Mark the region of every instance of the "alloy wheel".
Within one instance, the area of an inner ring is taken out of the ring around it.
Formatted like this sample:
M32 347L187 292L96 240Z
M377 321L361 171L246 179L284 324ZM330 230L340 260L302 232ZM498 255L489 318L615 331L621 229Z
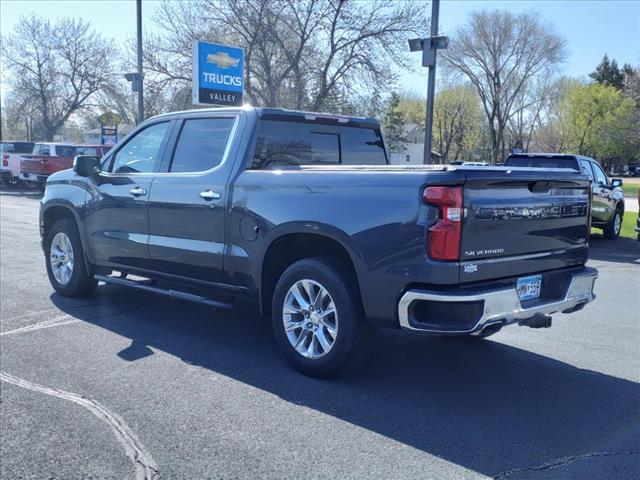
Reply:
M58 232L52 239L50 247L50 263L52 272L54 277L59 284L64 285L68 284L72 277L74 265L74 253L71 241L65 232Z
M292 347L303 357L311 359L317 359L326 355L333 347L337 338L338 330L338 314L334 301L326 288L316 281L308 279L304 279L296 282L290 287L285 297L282 314L284 327L287 338Z

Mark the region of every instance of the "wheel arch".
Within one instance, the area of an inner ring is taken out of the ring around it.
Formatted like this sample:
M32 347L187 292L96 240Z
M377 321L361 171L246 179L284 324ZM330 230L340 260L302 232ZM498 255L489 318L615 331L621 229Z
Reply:
M273 238L266 249L261 263L259 291L259 305L261 314L268 316L271 310L272 297L277 281L285 270L292 264L302 259L314 257L328 257L337 258L344 264L356 285L360 294L359 301L362 302L362 295L356 267L357 259L353 253L344 243L325 233L302 231L289 231Z
M56 201L43 204L40 214L40 231L43 242L49 230L56 221L63 219L69 219L73 221L76 227L82 247L87 273L92 274L90 265L92 265L88 256L88 252L84 228L79 216L75 208L71 203L67 203L63 201Z

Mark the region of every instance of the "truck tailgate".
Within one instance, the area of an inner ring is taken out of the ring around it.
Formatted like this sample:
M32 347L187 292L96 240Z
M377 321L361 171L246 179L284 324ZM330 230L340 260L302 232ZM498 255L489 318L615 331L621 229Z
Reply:
M70 168L73 166L73 158L51 156L31 155L23 155L21 158L21 172L29 174L42 175L49 175L58 171Z
M466 172L466 180L464 186L464 205L465 209L460 256L460 283L504 277L580 265L586 262L589 233L590 203L590 189L588 179L576 172L563 169L491 169Z

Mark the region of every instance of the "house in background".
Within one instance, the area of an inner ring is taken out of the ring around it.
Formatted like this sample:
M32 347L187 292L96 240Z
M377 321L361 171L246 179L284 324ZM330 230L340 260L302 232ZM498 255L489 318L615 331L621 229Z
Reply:
M424 129L415 123L407 123L404 127L404 137L408 140L402 145L403 149L400 151L390 151L390 163L398 165L419 165L423 164L424 150ZM441 154L432 150L432 158L439 164L441 160Z
M95 128L82 132L83 143L89 145L97 145L101 144L102 140L101 135L101 128ZM134 125L122 124L118 126L118 142L134 129Z

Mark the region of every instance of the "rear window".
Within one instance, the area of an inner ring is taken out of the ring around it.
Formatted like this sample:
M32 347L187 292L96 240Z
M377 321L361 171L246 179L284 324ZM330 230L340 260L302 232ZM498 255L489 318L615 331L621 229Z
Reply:
M377 129L308 123L270 120L263 120L259 124L252 169L264 169L303 165L328 165L337 164L360 165L385 165L387 161L381 134Z
M56 155L60 157L68 158L72 158L76 156L76 151L77 147L68 145L56 145L55 147Z
M3 143L1 148L3 153L8 153L29 154L33 152L34 142L11 142L9 143Z
M577 160L572 157L544 156L528 156L524 157L517 156L519 157L510 157L504 162L504 166L521 167L546 168L568 168L576 170L580 170Z
M98 148L96 147L78 147L76 153L76 155L78 155L99 156Z

